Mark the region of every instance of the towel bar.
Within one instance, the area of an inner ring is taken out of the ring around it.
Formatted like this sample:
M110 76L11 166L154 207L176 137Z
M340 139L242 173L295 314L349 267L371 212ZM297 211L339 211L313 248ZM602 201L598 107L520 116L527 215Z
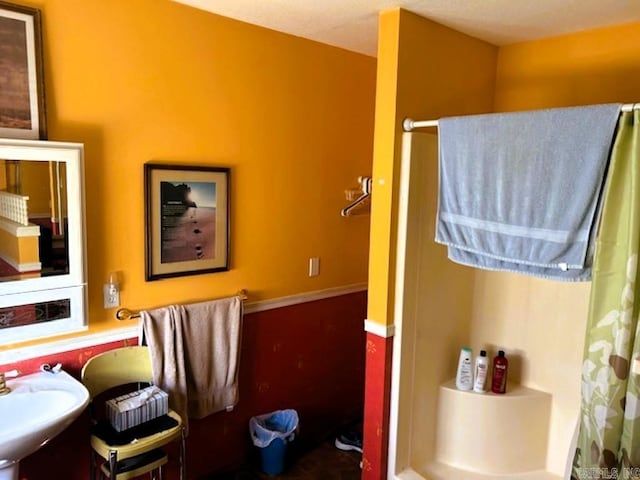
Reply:
M131 310L126 308L121 308L117 310L115 315L117 320L123 320L121 321L128 320L138 318L140 317L140 312ZM246 289L242 289L235 294L238 296L245 302L248 298L248 293Z

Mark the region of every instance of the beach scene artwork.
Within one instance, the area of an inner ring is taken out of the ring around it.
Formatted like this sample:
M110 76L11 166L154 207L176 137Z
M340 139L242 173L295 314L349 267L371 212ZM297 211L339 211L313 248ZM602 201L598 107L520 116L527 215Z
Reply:
M160 261L162 264L200 260L211 260L215 258L216 246L216 220L217 186L215 182L175 182L161 181L160 186L161 218Z

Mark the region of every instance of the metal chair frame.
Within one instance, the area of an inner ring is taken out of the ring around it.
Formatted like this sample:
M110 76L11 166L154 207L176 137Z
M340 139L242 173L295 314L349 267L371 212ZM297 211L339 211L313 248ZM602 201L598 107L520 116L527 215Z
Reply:
M126 480L150 472L154 480L164 480L164 466L167 457L143 465L138 469L128 472L117 473L117 461L129 458L157 449L168 443L179 440L180 444L179 464L180 480L186 480L186 453L185 426L181 417L172 410L167 414L179 424L175 427L140 438L128 445L111 446L95 435L91 435L90 479L95 480L98 456L105 459L109 466L108 475L102 467L100 469L101 479L108 478L115 480ZM82 369L81 380L90 393L91 402L101 393L116 386L135 383L153 383L150 355L147 347L141 346L114 349L90 358Z

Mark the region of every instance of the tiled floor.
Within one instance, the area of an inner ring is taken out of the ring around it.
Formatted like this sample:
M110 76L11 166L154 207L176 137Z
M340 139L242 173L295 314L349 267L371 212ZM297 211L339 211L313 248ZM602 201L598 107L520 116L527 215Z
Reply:
M274 480L278 479L289 480L361 480L361 471L359 465L361 458L361 454L354 451L343 451L336 448L332 440L323 443L314 449L304 452L293 451L288 455L287 464L284 472L279 475L266 475L257 468L246 468L234 473L211 477L209 480Z

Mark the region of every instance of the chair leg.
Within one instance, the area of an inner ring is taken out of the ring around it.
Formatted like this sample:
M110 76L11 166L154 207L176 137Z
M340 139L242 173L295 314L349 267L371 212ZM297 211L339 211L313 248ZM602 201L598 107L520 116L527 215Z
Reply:
M180 452L180 480L186 480L187 476L186 475L186 446L185 433L185 429L184 424L181 429Z
M154 480L164 480L164 467L163 465L159 465L158 467L151 472L151 479Z
M92 449L91 448L90 457L90 480L95 480L96 466L96 452Z
M117 452L115 451L110 451L109 455L110 471L110 478L111 480L115 480L117 477Z

